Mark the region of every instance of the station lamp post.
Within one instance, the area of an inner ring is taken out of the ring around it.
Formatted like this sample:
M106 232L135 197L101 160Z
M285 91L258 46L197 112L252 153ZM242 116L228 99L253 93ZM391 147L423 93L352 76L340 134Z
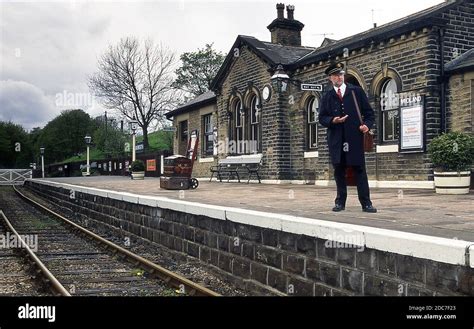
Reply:
M290 78L286 72L284 71L283 66L279 64L274 74L271 78L272 85L275 87L278 92L286 92L286 91Z
M135 146L135 137L136 131L138 127L138 121L136 121L135 116L129 123L131 131L132 131L132 161L133 163L136 159Z
M84 139L87 146L87 159L86 172L86 176L89 176L90 174L90 163L89 150L89 146L91 142L91 136L88 134L87 134Z
M42 178L45 178L44 165L44 153L45 149L44 147L40 147L41 160L42 168Z

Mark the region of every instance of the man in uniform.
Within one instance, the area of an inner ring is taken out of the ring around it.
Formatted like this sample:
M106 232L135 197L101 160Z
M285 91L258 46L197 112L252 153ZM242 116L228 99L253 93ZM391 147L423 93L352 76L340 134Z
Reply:
M333 86L322 98L319 116L319 122L327 128L328 145L330 156L334 169L334 175L337 187L337 196L335 200L335 205L332 210L336 212L345 210L347 195L347 187L345 175L347 166L352 166L357 182L358 197L364 212L374 213L378 211L373 206L371 201L365 165L365 160L363 144L363 134L370 130L374 122L374 113L362 88L344 83L344 65L340 63L334 63L327 68L325 72L328 76ZM352 93L354 93L360 109L363 120L361 124Z

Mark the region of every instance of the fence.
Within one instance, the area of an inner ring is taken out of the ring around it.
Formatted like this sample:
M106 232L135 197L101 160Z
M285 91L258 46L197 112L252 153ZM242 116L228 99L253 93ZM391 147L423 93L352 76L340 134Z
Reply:
M121 157L119 158L111 158L102 160L92 161L90 163L92 172L97 172L101 175L106 175L125 176L129 175L129 166L132 160L128 157ZM148 177L159 177L161 174L161 156L167 157L172 153L164 151L166 152L158 152L146 154L137 154L136 156L137 160L143 161L145 165L145 175ZM80 171L81 167L86 165L85 161L81 161L65 164L52 164L47 167L46 171L49 176L56 176L69 177Z
M31 178L32 178L32 170L30 169L0 169L0 185L22 185L26 179Z

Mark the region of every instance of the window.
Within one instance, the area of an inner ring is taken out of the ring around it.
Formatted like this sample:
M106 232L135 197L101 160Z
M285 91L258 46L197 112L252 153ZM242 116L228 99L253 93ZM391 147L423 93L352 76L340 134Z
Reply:
M235 133L236 153L245 153L244 133L245 119L245 115L244 110L242 106L242 102L239 100L235 102L234 107L235 129Z
M307 115L307 145L308 149L317 149L317 126L319 107L319 100L315 97L311 97L307 103L306 109Z
M260 140L260 123L261 111L260 107L259 100L257 96L253 96L250 103L251 107L251 112L250 135L250 152L255 153L259 150Z
M399 113L398 90L397 85L395 79L389 79L382 84L381 95L381 100L382 122L382 134L383 142L394 142L398 141L399 137Z
M214 147L213 136L212 115L213 114L208 114L203 116L203 123L202 121L203 130L202 128L203 134L202 155L205 156L212 156L213 154Z
M180 122L180 138L181 142L187 142L188 136L188 121L186 120Z

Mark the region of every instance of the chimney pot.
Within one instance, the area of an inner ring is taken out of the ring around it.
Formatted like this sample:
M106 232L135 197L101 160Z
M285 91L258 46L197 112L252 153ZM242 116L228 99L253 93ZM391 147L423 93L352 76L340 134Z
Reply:
M284 11L285 5L283 3L279 3L276 5L277 13L277 18L280 19L284 19Z
M294 12L295 6L293 5L289 5L285 8L287 8L287 18L290 20L294 20Z
M305 25L294 18L294 12L295 6L289 5L286 7L288 14L287 18L284 17L284 12L285 6L282 2L276 5L278 17L272 21L270 25L267 26L271 33L271 42L275 44L279 44L287 46L301 47L301 31Z

